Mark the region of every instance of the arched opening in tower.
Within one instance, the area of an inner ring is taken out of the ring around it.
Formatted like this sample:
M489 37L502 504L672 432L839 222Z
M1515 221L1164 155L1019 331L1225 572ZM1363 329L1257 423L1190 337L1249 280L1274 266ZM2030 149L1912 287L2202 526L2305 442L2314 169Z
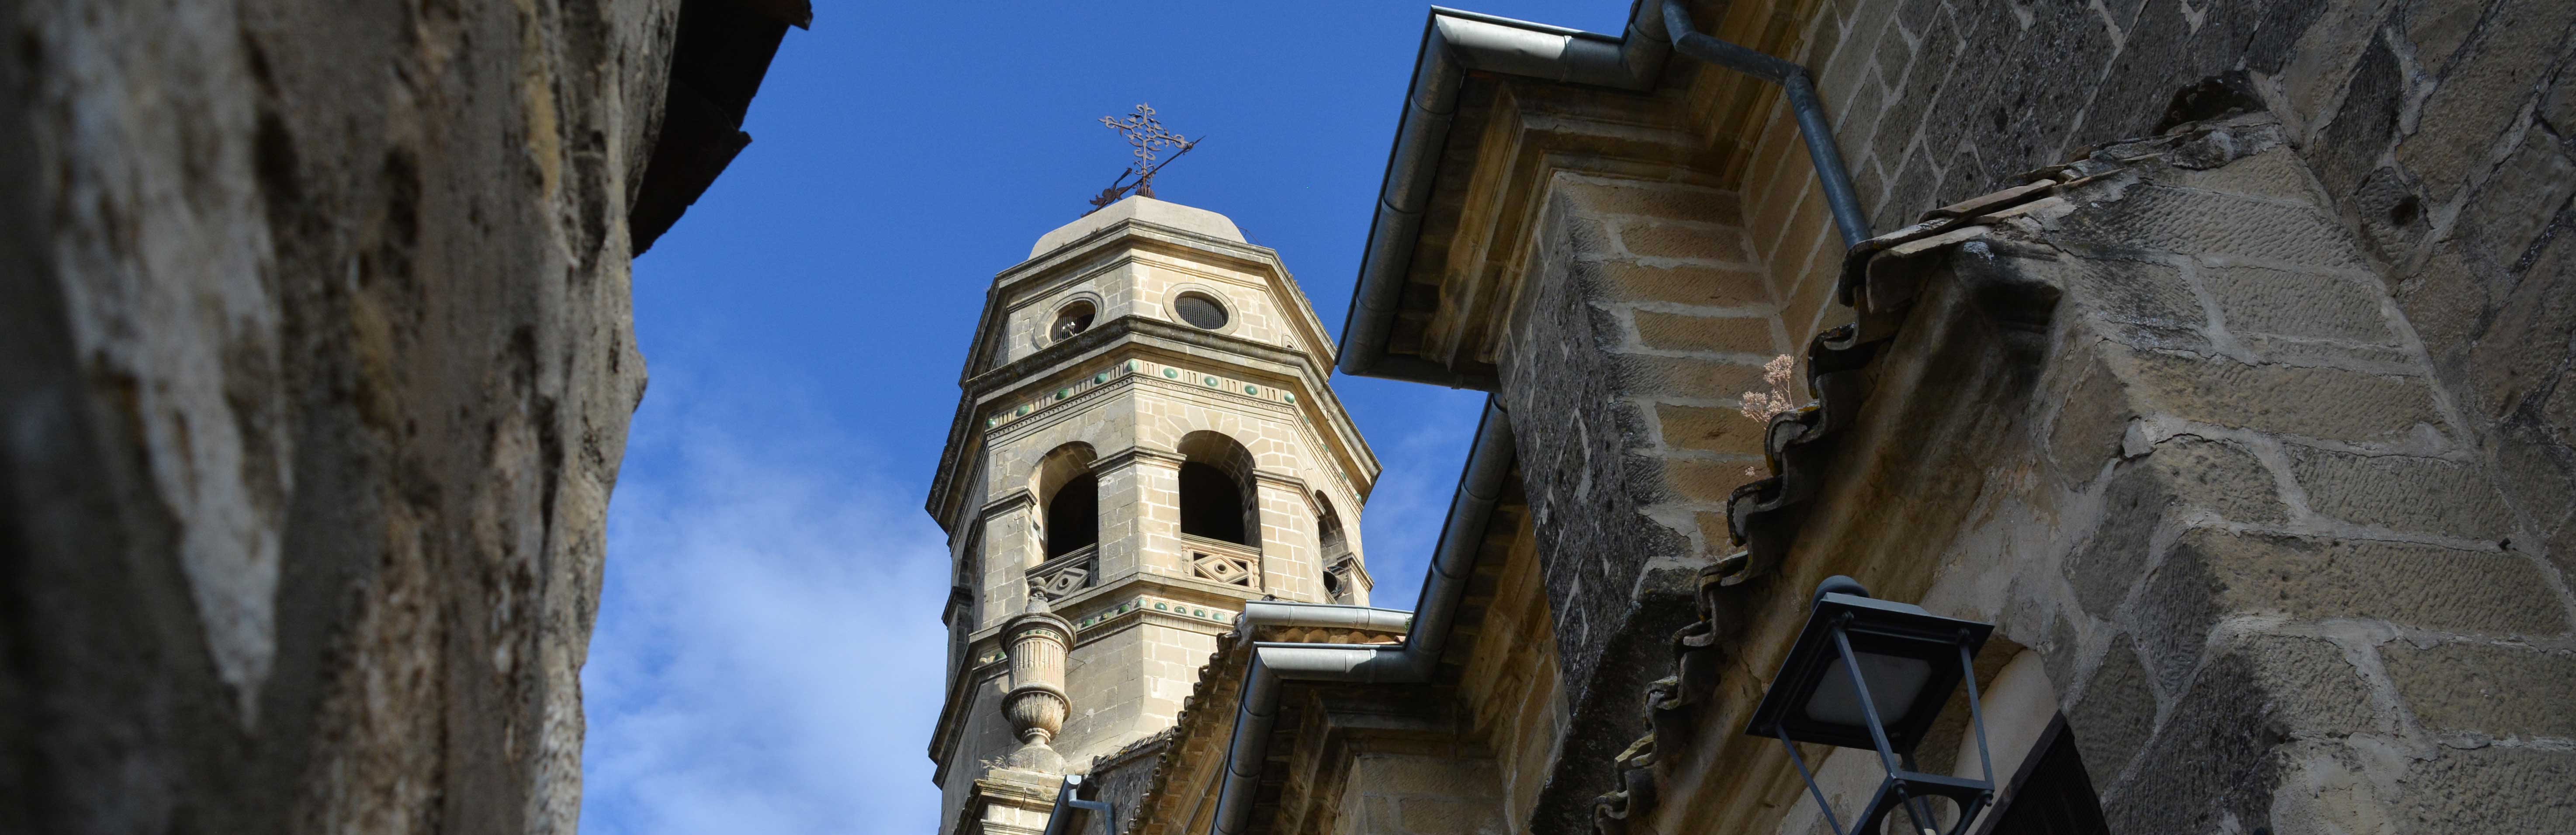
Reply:
M1045 557L1050 559L1097 543L1100 529L1099 519L1098 478L1091 470L1097 455L1087 443L1073 442L1057 447L1041 457L1030 475L1029 490L1039 503L1037 523Z
M1064 483L1047 502L1045 520L1045 556L1050 559L1097 543L1099 535L1098 477L1089 473L1082 473Z
M1244 494L1230 475L1214 465L1192 461L1183 463L1179 477L1181 500L1181 531L1186 534L1240 544L1249 544L1245 526L1246 504Z
M1203 430L1185 434L1176 449L1185 459L1178 478L1181 531L1185 534L1238 544L1258 547L1258 516L1254 505L1253 459L1248 449L1232 438L1219 432Z

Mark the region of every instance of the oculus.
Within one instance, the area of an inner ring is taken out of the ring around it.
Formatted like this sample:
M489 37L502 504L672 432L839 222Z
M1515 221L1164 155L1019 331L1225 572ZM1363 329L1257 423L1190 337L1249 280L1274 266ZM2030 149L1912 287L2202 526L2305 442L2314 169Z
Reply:
M1192 292L1182 294L1175 298L1172 304L1174 314L1184 322L1198 328L1212 330L1223 328L1231 319L1223 305L1211 296L1201 293Z
M1053 324L1049 327L1048 338L1049 342L1058 342L1083 332L1091 326L1096 316L1096 308L1089 301L1076 301L1059 310Z

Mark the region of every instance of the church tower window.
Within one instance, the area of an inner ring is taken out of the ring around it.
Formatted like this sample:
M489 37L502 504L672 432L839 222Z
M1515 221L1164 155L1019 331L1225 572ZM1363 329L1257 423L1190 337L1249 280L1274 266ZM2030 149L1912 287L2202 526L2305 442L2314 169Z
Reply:
M1068 482L1046 503L1045 554L1050 559L1098 542L1098 480L1096 475L1085 473Z
M1180 452L1186 457L1178 476L1181 533L1244 545L1256 545L1249 522L1254 516L1251 483L1252 462L1249 452L1232 439L1216 432L1198 431L1183 437Z
M1042 536L1044 557L1050 559L1097 543L1099 538L1099 484L1097 475L1090 470L1097 455L1087 444L1075 443L1060 447L1046 455L1036 470L1031 487L1042 508Z

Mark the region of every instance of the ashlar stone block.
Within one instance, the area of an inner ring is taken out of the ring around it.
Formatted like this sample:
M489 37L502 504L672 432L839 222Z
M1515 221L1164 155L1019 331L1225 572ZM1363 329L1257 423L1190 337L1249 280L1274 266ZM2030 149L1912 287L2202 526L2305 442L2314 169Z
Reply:
M2315 513L2362 525L2469 539L2500 540L2511 534L2511 520L2501 496L2477 466L2424 457L2401 455L2365 455L2293 445L2287 449L2291 467Z
M2423 648L2400 640L2381 648L2382 661L2407 708L2429 730L2440 732L2474 732L2499 737L2576 739L2576 667L2576 656L2566 652L2478 642L2445 643Z
M2105 345L2105 358L2126 384L2137 413L2161 413L2196 422L2315 438L2368 443L2392 443L2424 426L2438 429L2447 425L2434 404L2429 378L2364 372L2335 368L2243 364L2227 358L2154 351L2133 351Z

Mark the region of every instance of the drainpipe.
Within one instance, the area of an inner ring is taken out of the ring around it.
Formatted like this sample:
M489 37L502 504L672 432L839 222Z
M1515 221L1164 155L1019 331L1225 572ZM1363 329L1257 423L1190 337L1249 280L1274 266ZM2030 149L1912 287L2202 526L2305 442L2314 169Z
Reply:
M1437 7L1431 12L1382 187L1340 347L1340 368L1348 374L1431 383L1456 388L1487 388L1491 385L1457 374L1440 364L1419 358L1385 356L1385 345L1401 298L1403 286L1466 73L1475 71L1642 92L1652 88L1670 51L1650 10L1658 0L1640 0L1632 10L1625 34L1620 38Z
M1251 602L1238 620L1237 631L1248 637L1267 626L1407 629L1403 643L1392 645L1256 643L1240 699L1210 832L1214 835L1240 835L1247 830L1277 710L1279 685L1287 680L1369 683L1417 683L1427 681L1436 670L1458 607L1466 591L1487 524L1504 490L1513 459L1512 436L1507 416L1490 398L1413 613L1364 607L1272 602Z
M1105 815L1105 832L1111 835L1119 835L1120 831L1116 808L1106 800L1084 800L1077 797L1084 780L1084 775L1070 773L1062 778L1057 796L1042 835L1075 835L1069 827L1069 808Z
M1686 56L1781 84L1789 101L1835 222L1847 249L1870 238L1869 225L1857 203L1856 194L1807 70L1803 66L1697 32L1686 9L1680 2L1663 2L1663 24L1675 50Z
M1386 355L1387 347L1455 109L1458 91L1468 70L1643 92L1653 88L1671 51L1781 84L1795 115L1838 230L1847 248L1869 238L1869 229L1808 72L1802 66L1697 32L1680 1L1638 0L1621 38L1434 8L1385 177L1340 344L1339 369L1346 374L1490 390L1494 381L1463 376L1442 364L1418 357Z

